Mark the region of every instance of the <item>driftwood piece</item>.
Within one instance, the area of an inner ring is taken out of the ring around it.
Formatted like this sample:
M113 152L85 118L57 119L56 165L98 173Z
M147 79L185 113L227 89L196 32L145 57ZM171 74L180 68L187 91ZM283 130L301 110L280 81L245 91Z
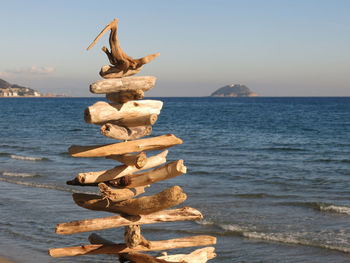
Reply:
M150 248L151 242L146 239L142 236L141 231L140 225L131 225L125 227L124 237L125 243L129 248L133 248L138 246L139 245L144 246L148 248Z
M189 254L183 254L169 255L157 257L157 259L161 259L172 262L177 262L177 263L181 262L192 263L204 263L211 259L215 258L216 257L215 248L213 247L206 247L204 248L198 249Z
M90 45L87 49L92 48L99 39L109 30L111 30L109 38L110 51L105 47L101 48L106 54L111 64L115 66L115 68L121 71L125 72L131 69L136 69L147 63L151 61L156 57L159 56L159 53L149 55L145 57L139 59L135 59L125 54L125 52L120 48L118 39L117 37L118 21L119 20L115 19L107 25L95 39Z
M116 103L122 104L128 102L126 101L135 100L139 100L144 98L144 92L142 89L139 89L135 90L129 90L111 93L107 93L106 95L106 99L109 101Z
M124 127L109 123L105 123L107 124L102 125L100 129L100 133L105 136L113 139L120 140L133 140L150 135L152 131L152 127L151 125L147 126L129 127L131 128Z
M137 140L118 143L104 145L86 146L80 146L72 145L68 150L72 157L103 157L111 155L118 155L131 153L145 151L156 150L160 150L168 148L178 144L182 144L182 140L171 134Z
M140 169L145 166L148 160L145 152L141 152L139 153L133 154L115 155L106 156L105 158L108 159L112 159L122 163L127 166L134 166L139 169Z
M196 209L189 207L182 207L184 208L173 209L161 211L147 215L131 216L123 216L117 215L109 217L93 219L89 219L70 222L57 224L56 231L57 234L63 234L65 235L85 232L96 231L107 229L120 227L130 225L152 224L157 223L178 221L199 220L203 218L202 214Z
M151 171L146 172L137 174L130 174L108 182L112 186L120 188L133 188L147 185L172 178L186 173L186 167L183 163L183 160L177 160L155 169Z
M143 254L139 253L123 253L118 255L119 257L119 261L122 263L164 263L177 263L175 262L167 261L165 260L153 257L150 255ZM187 262L182 262L185 263Z
M116 243L106 239L102 237L95 233L91 233L93 234L89 235L88 239L91 244L100 244L109 245L116 244Z
M109 103L101 101L97 102L91 106L85 109L84 114L84 118L86 122L91 124L102 125L108 122L118 121L120 119L134 118L138 118L141 116L148 116L152 114L159 115L163 104L163 102L156 100L141 100L139 101L129 101L123 104Z
M120 78L128 76L131 76L138 73L142 68L142 66L138 67L140 68L132 69L128 69L127 71L123 71L113 66L107 65L103 66L102 65L100 72L99 71L100 76L106 79L116 78Z
M100 80L90 84L90 92L97 94L102 94L113 93L122 91L139 90L139 89L145 92L152 89L154 86L156 81L156 77L152 76L133 76L131 77L126 77L115 79L106 79Z
M158 119L158 115L156 114L151 114L151 115L135 117L132 117L128 116L125 118L118 119L117 121L113 122L119 125L129 127L153 125L157 120Z
M165 150L157 155L149 157L146 164L143 167L139 168L134 165L129 165L131 166L125 165L117 166L112 169L93 172L81 173L78 174L77 177L78 182L85 184L103 182L113 180L126 175L135 173L136 172L149 169L160 165L166 163L166 157L168 153L168 150Z
M177 205L185 201L187 197L185 193L183 193L181 187L177 186L173 186L157 194L149 196L117 202L111 201L98 195L77 193L73 193L73 198L76 204L87 209L99 211L103 211L115 213L119 213L129 215L145 215L160 211Z
M62 257L83 255L100 254L115 254L132 252L151 251L157 251L188 247L201 246L208 246L216 244L216 238L212 236L202 235L197 236L193 236L173 239L160 241L150 241L150 248L140 245L134 248L128 248L125 244L105 245L101 244L97 245L86 245L74 247L56 248L48 250L51 257Z
M145 189L145 186L139 187L137 187L133 189L113 189L109 187L104 183L100 183L98 184L101 194L102 198L107 198L112 201L117 202L127 200L137 196L145 192L144 187Z

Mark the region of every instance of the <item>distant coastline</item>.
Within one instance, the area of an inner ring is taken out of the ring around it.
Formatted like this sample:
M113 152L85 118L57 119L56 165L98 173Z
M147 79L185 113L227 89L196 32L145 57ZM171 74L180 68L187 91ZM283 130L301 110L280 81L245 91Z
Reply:
M11 84L8 82L2 79L0 79L0 98L28 98L39 97L37 98L44 97L68 97L67 95L63 94L56 94L52 93L44 94L40 94L38 91L28 87L24 87L16 84Z
M214 97L257 97L258 95L257 93L253 92L247 87L245 85L237 84L232 84L225 86L218 89L209 96Z

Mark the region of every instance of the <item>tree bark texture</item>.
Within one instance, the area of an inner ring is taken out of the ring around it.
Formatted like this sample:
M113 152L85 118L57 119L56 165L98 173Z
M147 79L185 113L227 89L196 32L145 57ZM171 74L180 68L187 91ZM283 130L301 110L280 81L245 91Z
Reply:
M72 145L68 150L72 157L105 157L111 155L118 155L138 152L156 150L160 150L168 148L182 143L182 140L171 134L143 139L104 145L86 146L80 146Z
M181 187L177 186L173 186L157 194L134 199L131 199L119 202L114 202L106 198L103 198L99 195L76 193L73 194L73 199L76 204L87 209L99 211L104 211L108 212L124 214L129 215L145 215L160 211L177 205L185 201L187 197L185 193L183 193Z
M139 100L144 98L144 92L142 89L138 89L136 90L129 90L111 93L107 93L106 95L106 99L114 103L122 104L132 100Z
M148 160L145 152L142 152L134 154L114 155L107 156L104 158L108 159L112 159L122 163L127 166L134 166L139 169L143 168L147 163L147 159Z
M186 167L183 163L183 160L179 160L167 164L150 171L142 173L134 174L127 175L114 180L107 182L112 186L120 188L133 188L147 185L172 178L186 173Z
M106 54L111 64L117 69L121 71L126 72L130 69L136 69L147 63L151 61L156 57L159 56L159 53L152 54L145 57L139 59L135 59L125 54L125 52L120 48L119 43L117 36L118 25L118 21L119 20L115 19L107 25L95 39L90 45L87 49L92 48L95 44L106 32L110 30L109 42L110 46L110 51L104 46L102 49Z
M147 126L129 127L124 127L109 123L105 123L107 124L102 125L100 129L100 133L105 136L113 139L120 140L133 140L150 135L152 131L152 127L151 125Z
M101 194L102 197L114 202L118 202L126 200L131 199L145 192L144 187L145 189L145 186L133 188L131 189L113 189L109 187L104 183L99 183L98 186L100 190Z
M129 101L123 104L111 103L100 101L85 109L84 114L84 118L86 122L91 124L102 125L108 122L114 122L118 123L118 120L123 119L132 119L139 118L143 116L148 116L152 114L159 115L163 104L163 102L156 100L140 100L138 101Z
M88 219L64 223L57 224L56 233L65 235L85 232L96 231L107 229L114 228L131 225L153 224L157 223L168 222L182 221L195 220L199 220L203 218L201 212L196 209L189 207L182 207L184 208L172 209L166 210L153 213L148 215L128 216L115 215L115 216L93 219Z
M95 183L104 182L116 179L123 176L137 172L155 167L165 163L167 154L168 154L168 150L165 150L157 155L149 157L146 164L143 167L139 168L134 165L129 165L131 166L125 165L117 166L112 169L93 172L79 173L77 176L78 181L83 184Z
M174 249L179 248L199 246L208 246L216 244L216 238L211 236L203 235L193 236L173 239L160 241L150 241L150 248L140 245L134 248L128 248L125 244L105 245L101 244L97 245L86 245L74 247L56 248L48 250L51 257L62 257L83 255L102 254L116 254L132 252L151 251L157 251Z

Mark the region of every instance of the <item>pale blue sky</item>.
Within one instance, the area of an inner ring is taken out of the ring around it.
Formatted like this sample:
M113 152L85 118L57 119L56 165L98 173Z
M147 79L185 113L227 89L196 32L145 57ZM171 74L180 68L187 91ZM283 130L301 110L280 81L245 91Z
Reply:
M145 66L139 75L152 75L158 78L156 85L147 95L152 96L206 96L219 87L233 83L244 84L262 96L350 96L350 1L328 0L231 1L227 0L173 1L162 0L156 1L83 1L77 0L63 1L36 1L0 0L0 30L1 34L0 49L0 78L44 92L66 93L77 96L89 96L88 85L100 78L98 74L101 66L108 64L107 56L100 50L103 45L108 45L108 35L104 36L89 52L85 50L106 24L115 18L119 19L118 35L121 47L128 55L136 58L160 51L161 56Z

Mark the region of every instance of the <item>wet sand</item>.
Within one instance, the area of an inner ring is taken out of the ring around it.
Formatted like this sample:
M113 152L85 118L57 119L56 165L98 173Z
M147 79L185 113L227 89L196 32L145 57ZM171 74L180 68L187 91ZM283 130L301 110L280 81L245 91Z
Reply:
M16 263L14 262L2 257L0 257L0 263Z

